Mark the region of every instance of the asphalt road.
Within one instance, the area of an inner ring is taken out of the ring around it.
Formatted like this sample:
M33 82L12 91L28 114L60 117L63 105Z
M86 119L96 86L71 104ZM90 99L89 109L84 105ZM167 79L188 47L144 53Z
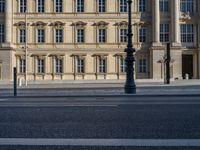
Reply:
M186 139L189 141L194 139L199 141L200 137L200 97L196 96L191 96L183 97L179 96L175 97L171 96L167 97L162 96L158 97L149 96L151 97L140 96L134 97L112 97L107 97L51 97L44 98L46 97L29 98L25 97L21 98L0 98L0 150L8 149L13 150L41 150L65 150L63 149L72 150L125 150L178 150L199 150L200 148L195 145L184 146L183 141L182 140ZM74 139L74 141L81 139L89 140L94 139L93 143L90 140L89 144L94 143L89 147L87 141L82 145L74 143L76 145L71 146L61 143L56 146L56 138L59 142L59 139ZM168 141L159 145L159 141L150 141L153 140L168 140L175 139L175 143L180 146L174 146ZM103 146L106 142L98 141L99 139L110 140L114 140L113 145L109 146ZM46 142L52 146L39 145L38 143L42 144L46 143L43 141L35 142L35 139L46 139ZM141 146L133 146L129 146L135 142L134 140L140 140ZM25 141L20 144L22 145L14 144L18 139ZM3 140L7 140L11 142L10 146L2 142ZM116 143L117 138L122 141L122 146L117 146L120 142ZM157 146L149 146L154 143ZM30 139L30 141L26 141L23 139ZM123 145L123 140L127 144ZM53 142L49 141L54 138ZM29 143L33 142L33 146Z

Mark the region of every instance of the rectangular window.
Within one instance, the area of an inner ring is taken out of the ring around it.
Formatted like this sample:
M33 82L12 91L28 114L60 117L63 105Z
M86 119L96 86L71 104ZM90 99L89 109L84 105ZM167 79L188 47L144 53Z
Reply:
M146 73L147 70L146 65L147 67L146 60L147 59L139 59L139 73Z
M99 29L99 43L105 43L106 41L106 29Z
M106 73L106 59L104 58L99 58L99 73Z
M24 29L20 29L19 33L20 31L19 35L20 33L19 37L20 36L19 40L21 40L18 42L23 43L27 42L26 41L26 30Z
M38 73L44 73L44 59L38 59L38 71L37 69Z
M5 28L4 24L0 24L0 43L4 43L5 41Z
M77 73L84 73L84 59L80 58L77 58L77 69L76 67Z
M38 29L37 32L37 42L40 43L44 43L45 41L45 30L43 29Z
M139 12L145 12L146 10L146 0L139 0Z
M122 56L120 59L120 71L121 73L125 73L126 71L126 63L124 58Z
M127 36L128 32L127 29L120 29L120 42L124 43L127 42Z
M99 4L98 2L98 12L106 12L106 0L98 0Z
M140 28L139 33L139 41L142 42L146 42L146 37L147 33L146 32L146 28Z
M59 13L63 11L63 1L61 0L56 0L56 5L55 3L56 7L56 12Z
M169 42L169 24L160 24L160 41L163 42Z
M84 41L84 29L77 29L77 43L83 43Z
M20 0L20 11L21 13L25 13L27 10L26 11L27 7L27 0Z
M57 29L55 30L56 34L55 37L56 35L56 41L54 42L58 43L62 43L63 41L63 29Z
M45 0L38 0L38 12L41 12L39 13L44 12L45 12Z
M21 73L25 73L26 67L26 60L24 59L20 59L20 63L19 66L20 64L19 69L20 74Z
M55 69L56 73L63 73L63 59L60 59L56 58L55 63Z
M168 12L169 10L169 0L160 0L160 11L163 12Z
M194 25L192 24L183 24L179 27L181 27L181 42L184 43L193 43L194 41Z
M193 13L194 11L194 0L180 0L180 10L183 12L188 12Z
M77 0L77 12L84 12L84 0Z
M0 0L0 13L5 12L5 0Z
M127 0L120 0L120 12L127 12Z

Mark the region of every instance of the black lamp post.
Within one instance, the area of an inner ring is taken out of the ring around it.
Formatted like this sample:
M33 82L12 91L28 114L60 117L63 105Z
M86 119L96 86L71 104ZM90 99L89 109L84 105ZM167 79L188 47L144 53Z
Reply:
M127 49L126 47L125 51L127 54L125 61L126 61L126 78L125 89L125 93L130 94L135 94L136 92L136 87L134 79L134 67L133 65L135 60L133 54L135 51L134 47L133 49L132 36L133 38L132 29L132 23L131 19L132 19L131 15L132 13L131 8L132 4L132 0L129 0L127 1L128 5L128 32L127 37L128 35L128 40Z

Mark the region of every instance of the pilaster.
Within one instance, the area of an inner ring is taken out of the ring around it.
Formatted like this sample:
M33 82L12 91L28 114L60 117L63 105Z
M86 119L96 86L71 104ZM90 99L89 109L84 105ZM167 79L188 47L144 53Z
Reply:
M153 16L152 14L153 18L153 32L152 30L153 36L153 41L152 45L155 46L159 46L159 47L161 46L160 39L160 11L159 6L160 8L159 1L160 0L151 0L153 1L152 6L152 10Z
M5 6L5 42L6 44L8 45L5 45L9 47L12 41L12 0L6 0L5 3L6 1Z
M165 53L165 47L163 46L154 46L150 48L150 66L149 64L150 68L149 67L150 71L150 78L156 80L165 79L163 77L164 72L163 68L164 66L163 62Z
M172 32L171 36L173 37L171 37L172 41L172 46L177 47L181 46L180 41L180 26L179 28L180 24L179 19L180 15L179 4L179 0L172 0L171 3L171 21L172 25L171 23L172 28L171 32Z

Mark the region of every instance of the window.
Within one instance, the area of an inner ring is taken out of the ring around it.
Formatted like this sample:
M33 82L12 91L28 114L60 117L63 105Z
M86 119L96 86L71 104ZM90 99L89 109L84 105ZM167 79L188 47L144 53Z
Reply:
M106 59L104 58L99 58L99 73L106 73Z
M84 73L84 59L82 58L77 58L77 70L76 68L77 72L78 73Z
M57 57L55 60L55 69L56 73L63 73L63 59L59 59Z
M38 0L38 12L45 12L45 0Z
M84 29L77 29L77 43L83 43L84 41Z
M5 12L5 0L0 0L0 13Z
M98 5L98 12L105 12L106 10L106 0L98 0L99 4Z
M169 10L169 0L160 0L160 11L163 12L168 12Z
M56 34L55 36L56 36L55 42L58 43L62 43L63 41L63 29L57 29L55 30Z
M20 41L18 42L23 43L27 42L26 41L26 30L25 29L21 29L19 30L20 34L19 32L20 36L19 34L20 38L19 39Z
M20 0L20 11L21 13L25 13L27 8L27 0Z
M147 70L146 65L146 59L142 58L143 59L139 59L139 73L146 73Z
M84 0L77 0L77 12L84 12Z
M38 73L44 73L44 59L38 59Z
M5 29L4 24L0 24L0 43L6 42L5 41Z
M146 36L147 32L146 34L146 28L140 28L139 33L139 41L142 42L146 42Z
M120 71L121 73L125 73L126 71L126 63L124 58L122 56L120 59Z
M180 10L183 12L188 12L192 13L194 10L194 0L180 0Z
M20 74L21 73L25 73L26 67L26 63L25 59L20 59L20 63L19 66L20 64L19 69Z
M139 0L139 12L145 12L146 10L146 0Z
M43 29L38 29L37 32L37 42L40 43L44 43L45 41L45 30Z
M124 43L127 42L127 33L128 33L127 29L120 29L120 42Z
M169 42L169 24L160 24L160 41L163 42Z
M56 2L55 6L56 4L56 12L58 13L63 11L63 1L61 0L56 0L55 4Z
M193 24L182 24L181 27L181 42L186 43L190 43L194 42L194 28Z
M106 29L99 29L99 43L105 43L106 41Z
M127 0L120 0L120 12L127 12Z

